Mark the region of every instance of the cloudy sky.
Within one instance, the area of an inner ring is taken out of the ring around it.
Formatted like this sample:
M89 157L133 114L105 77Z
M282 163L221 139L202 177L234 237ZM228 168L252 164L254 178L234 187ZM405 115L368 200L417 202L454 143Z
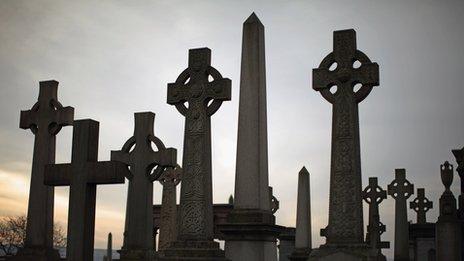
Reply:
M304 164L311 173L313 240L314 248L325 241L318 233L327 223L330 157L331 107L311 86L311 72L332 49L332 31L353 28L357 31L358 47L380 66L380 83L360 106L360 121L363 185L367 184L368 177L377 176L384 189L393 178L395 168L407 168L407 178L418 187L425 187L427 196L435 202L435 207L428 215L429 221L435 221L438 213L438 198L443 189L439 176L439 165L446 160L455 162L449 150L464 146L463 99L462 75L464 71L463 39L464 5L461 1L371 1L270 1L36 1L2 0L0 4L0 121L0 216L24 214L26 210L32 157L33 136L30 132L19 129L19 112L30 108L37 99L39 81L53 79L59 80L59 100L66 106L74 106L76 119L90 118L100 121L100 160L109 160L111 150L118 150L133 133L133 112L152 111L156 113L155 132L167 146L178 147L178 158L182 157L183 117L171 106L166 104L166 88L187 65L188 48L207 47L212 48L212 65L232 81L232 101L224 103L212 120L214 202L225 202L233 191L237 129L242 23L254 10L266 28L266 42L269 150L269 179L282 206L276 216L280 225L294 226L295 220L297 173ZM120 247L126 201L126 185L99 186L97 196L96 247L105 247L107 232L113 232L116 249ZM57 162L70 162L72 129L68 127L62 130L57 139ZM68 188L58 188L55 201L55 219L65 227L67 217ZM388 227L383 239L393 241L394 201L390 198L381 205L381 218ZM156 184L154 202L160 202L160 185ZM409 219L415 220L415 215L409 211ZM453 191L458 193L456 177Z

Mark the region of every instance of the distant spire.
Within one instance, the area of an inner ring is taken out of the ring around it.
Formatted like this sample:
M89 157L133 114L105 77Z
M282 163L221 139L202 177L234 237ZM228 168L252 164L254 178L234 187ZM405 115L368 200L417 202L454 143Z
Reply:
M254 23L258 23L262 25L261 21L259 19L255 13L253 12L247 19L244 23L247 24Z

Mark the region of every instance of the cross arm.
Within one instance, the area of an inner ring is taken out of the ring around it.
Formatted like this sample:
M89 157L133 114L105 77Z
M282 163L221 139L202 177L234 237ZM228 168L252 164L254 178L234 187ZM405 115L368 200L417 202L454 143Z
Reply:
M182 103L186 101L188 97L189 89L189 88L182 83L177 82L173 83L168 83L167 103L171 105L175 105L179 103Z
M71 183L72 172L72 168L71 164L67 163L69 164L49 164L45 166L44 183L45 185L52 186L69 186Z
M92 162L88 163L87 169L88 177L88 183L97 184L123 184L125 181L125 177L130 175L129 171L124 163L115 161L104 161L100 162Z
M227 78L221 78L207 84L208 98L224 101L229 101L231 98L231 80Z
M37 121L35 113L34 114L32 110L24 110L26 111L21 111L20 116L20 124L19 124L21 129L27 129L31 128L32 125L37 124Z
M58 125L63 126L68 126L73 124L74 118L74 108L70 106L66 106L68 107L64 107L57 109L56 122Z
M334 73L324 68L316 68L314 69L313 70L313 89L316 91L320 91L328 88L335 84L336 84L335 79Z

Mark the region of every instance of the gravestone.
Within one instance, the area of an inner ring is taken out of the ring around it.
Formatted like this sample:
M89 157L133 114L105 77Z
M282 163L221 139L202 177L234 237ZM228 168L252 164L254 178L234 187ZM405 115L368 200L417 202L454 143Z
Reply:
M374 249L378 249L380 255L382 255L382 261L387 259L381 254L381 249L390 247L390 243L381 241L381 235L386 231L386 227L380 220L379 210L379 206L382 201L387 198L387 192L378 185L378 181L376 177L369 177L369 184L363 191L362 195L364 200L369 206L369 222L367 227L366 242L368 244Z
M162 192L161 218L160 225L159 238L159 242L158 249L163 250L167 248L171 242L175 242L177 235L177 220L176 187L180 183L182 174L182 168L178 165L174 168L168 168L164 171L159 180L163 187Z
M440 198L439 202L440 206L439 205L440 214L436 226L436 253L438 261L461 261L462 231L462 223L458 217L456 203L456 199L450 189L453 179L454 171L453 166L447 161L442 165L440 166L442 183L445 187L445 190Z
M313 89L321 94L333 107L330 183L329 216L328 226L321 230L321 235L326 237L326 244L311 252L311 260L334 260L338 258L344 258L358 260L372 255L372 251L364 241L363 222L361 167L359 129L358 104L364 100L375 86L379 86L379 68L377 64L372 62L363 52L357 50L356 41L356 32L351 28L350 30L334 31L333 51L323 59L319 67L313 70Z
M306 261L311 251L312 246L311 229L311 214L310 181L309 171L304 167L299 171L298 184L297 211L296 224L295 245L295 249L289 258L290 260L299 261Z
M59 260L60 256L57 250L53 249L53 222L54 200L54 188L44 185L44 165L55 163L56 136L63 126L72 125L74 114L74 108L70 107L63 107L57 98L58 82L53 80L40 82L40 88L38 100L30 110L25 111L21 111L20 122L20 128L25 129L30 129L35 136L31 177L27 217L26 235L24 246L12 260L25 260L44 261Z
M388 194L395 199L395 222L394 261L409 261L409 251L408 247L409 233L409 227L407 213L407 206L406 202L409 197L413 194L414 190L414 185L409 182L406 178L406 174L405 169L395 169L395 178L388 186Z
M172 243L169 248L160 253L160 260L177 260L181 258L187 259L195 257L199 260L213 258L220 260L224 258L224 252L219 248L219 244L213 241L213 214L212 191L211 148L211 117L220 107L223 101L228 101L231 97L231 80L223 78L219 72L211 66L211 50L207 48L189 50L189 66L178 77L175 83L168 84L168 91L167 100L168 104L176 106L176 108L185 118L184 146L182 168L183 166L183 174L181 186L180 207L178 233L178 240Z
M66 256L68 261L80 261L84 260L92 261L94 253L95 203L96 205L96 186L102 184L120 184L124 183L124 176L128 174L128 170L122 163L110 161L106 161L98 162L99 122L92 120L74 120L73 127L72 156L71 163L63 164L50 164L45 167L45 184L51 186L70 186L68 219L67 242Z
M429 200L425 197L425 189L423 188L418 188L417 191L417 197L411 202L410 203L410 208L414 210L417 214L417 224L423 224L427 223L426 218L426 212L433 208L433 202Z
M153 134L155 114L151 112L142 112L140 113L135 113L135 122L134 135L126 141L121 150L111 152L111 159L130 167L130 173L125 177L129 180L130 186L128 193L128 209L126 213L127 226L125 231L126 235L124 245L120 252L120 260L154 260L155 256L155 251L153 243L153 182L158 179L166 167L174 167L176 164L176 157L177 151L172 148L166 148L162 141ZM156 147L158 151L153 151L152 144Z
M276 239L279 234L280 228L275 225L275 219L269 199L267 128L266 86L264 26L253 12L243 24L240 89L237 147L236 168L234 199L234 208L228 218L228 223L220 228L226 238L225 249L227 258L234 260L277 261L277 252Z

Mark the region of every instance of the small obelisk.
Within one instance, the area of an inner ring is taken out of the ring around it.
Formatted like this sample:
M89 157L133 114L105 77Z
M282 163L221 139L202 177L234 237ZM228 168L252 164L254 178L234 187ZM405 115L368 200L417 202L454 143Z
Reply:
M106 261L112 261L112 233L109 233L108 236L107 248Z
M310 192L310 181L309 174L306 168L304 167L299 171L298 187L297 208L296 227L295 246L295 250L289 258L296 261L306 261L311 251L312 244L311 235L311 215Z
M456 199L450 189L453 179L454 171L453 166L447 161L442 165L440 166L442 183L445 186L445 190L439 200L439 208L440 214L436 226L436 236L435 240L437 259L439 261L461 261L462 227L461 221L459 219L457 214Z
M265 66L264 26L253 12L243 25L241 72L237 151L235 186L234 209L228 218L228 224L224 225L221 229L226 238L225 249L227 258L234 260L273 261L277 260L276 238L279 232L275 224L275 218L272 214L269 197L267 137L266 89Z

